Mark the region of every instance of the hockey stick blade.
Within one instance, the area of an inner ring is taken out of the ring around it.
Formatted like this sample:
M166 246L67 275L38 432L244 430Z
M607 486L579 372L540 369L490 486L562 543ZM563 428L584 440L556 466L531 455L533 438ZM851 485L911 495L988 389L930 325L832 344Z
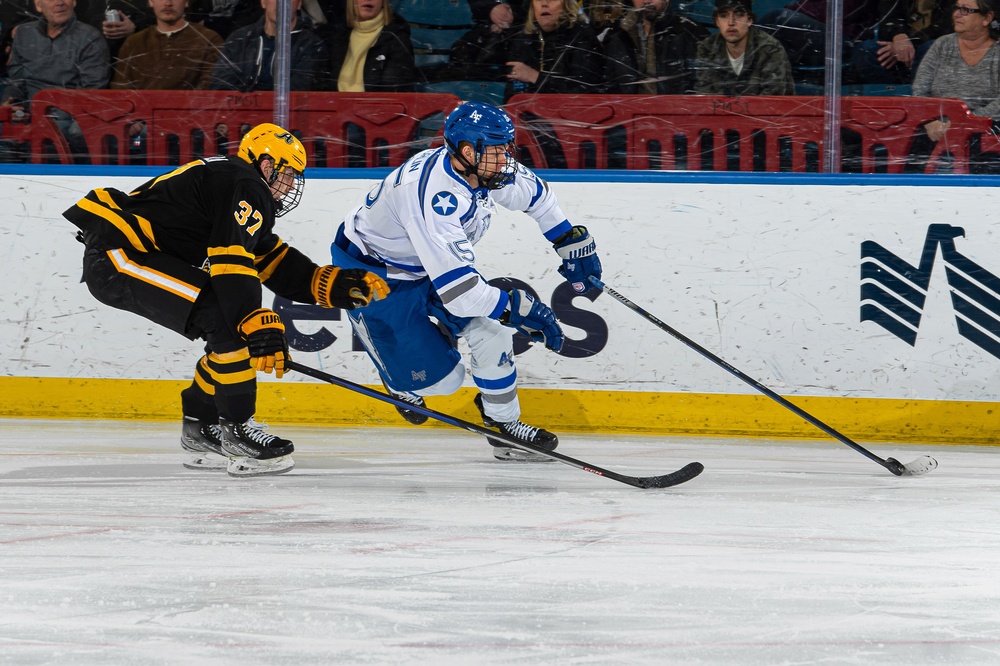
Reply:
M668 474L652 477L643 477L635 478L636 486L644 489L655 488L664 488L678 485L694 478L704 471L704 466L698 462L693 462L678 470Z
M929 456L925 456L905 465L892 458L883 459L770 389L725 361L656 317L595 277L589 277L592 286L601 290L674 338L789 410L834 438L882 466L896 476L916 476L926 474L938 466L937 461Z
M422 414L441 422L502 442L512 447L544 456L593 474L611 479L640 489L664 488L678 485L694 478L705 469L701 463L693 462L678 470L664 475L651 477L636 477L625 475L552 451L547 451L519 441L501 432L495 431L431 409L403 401L394 397L290 360L286 365L288 369L378 400Z
M938 467L938 462L933 458L929 456L923 456L907 464L902 464L893 458L887 458L886 461L891 466L890 471L899 476L917 476L926 474Z

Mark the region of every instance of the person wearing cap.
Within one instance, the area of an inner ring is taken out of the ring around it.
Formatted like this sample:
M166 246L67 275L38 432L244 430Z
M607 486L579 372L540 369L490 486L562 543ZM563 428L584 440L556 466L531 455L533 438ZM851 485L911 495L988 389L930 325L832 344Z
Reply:
M794 86L790 62L780 42L755 26L751 0L716 0L713 16L718 32L699 43L697 54L695 91L700 94L733 96L756 95L794 95Z

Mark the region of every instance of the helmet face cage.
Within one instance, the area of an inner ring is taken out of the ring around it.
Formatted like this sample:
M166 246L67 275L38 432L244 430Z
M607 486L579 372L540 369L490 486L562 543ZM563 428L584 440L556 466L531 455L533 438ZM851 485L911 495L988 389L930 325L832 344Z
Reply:
M491 105L479 102L467 102L454 109L446 118L444 130L445 143L449 153L461 162L465 168L464 175L476 175L483 186L489 189L499 189L512 182L516 171L516 161L513 156L514 126L509 116L501 110ZM480 166L484 153L484 149L489 146L504 146L505 163L501 165L496 173L487 178L480 173ZM470 164L462 154L460 148L464 141L474 148L474 162Z
M277 199L277 209L275 213L275 217L280 217L294 209L299 203L303 195L305 179L303 174L299 172L289 168L288 172L292 174L293 180L291 188ZM276 168L273 174L275 180L279 172ZM274 185L270 185L273 193L277 194Z
M486 177L480 173L479 169L484 153L484 148L481 144L476 146L476 174L483 186L490 190L495 190L500 189L512 183L515 177L517 164L514 154L514 143L512 141L504 145L504 150L502 154L504 161L492 176Z

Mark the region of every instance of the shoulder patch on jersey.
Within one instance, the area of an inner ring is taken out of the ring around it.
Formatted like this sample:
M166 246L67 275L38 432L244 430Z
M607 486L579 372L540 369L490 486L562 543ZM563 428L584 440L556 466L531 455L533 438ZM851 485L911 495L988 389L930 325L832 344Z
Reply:
M458 207L458 202L456 197L453 193L446 191L441 191L434 195L431 204L433 210L440 215L449 215L455 212Z

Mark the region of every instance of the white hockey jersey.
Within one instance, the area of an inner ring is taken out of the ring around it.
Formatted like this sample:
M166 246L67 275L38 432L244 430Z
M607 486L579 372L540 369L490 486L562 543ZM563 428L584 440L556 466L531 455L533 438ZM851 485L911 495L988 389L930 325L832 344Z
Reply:
M446 309L456 315L466 317L478 316L499 317L509 301L506 293L488 284L476 270L474 246L487 232L496 203L510 210L522 210L536 221L542 233L550 242L572 229L547 182L519 163L514 182L498 190L474 189L453 168L447 151L444 147L420 152L396 169L368 193L365 202L347 215L344 227L345 237L364 252L386 264L389 279L414 280L429 276Z

